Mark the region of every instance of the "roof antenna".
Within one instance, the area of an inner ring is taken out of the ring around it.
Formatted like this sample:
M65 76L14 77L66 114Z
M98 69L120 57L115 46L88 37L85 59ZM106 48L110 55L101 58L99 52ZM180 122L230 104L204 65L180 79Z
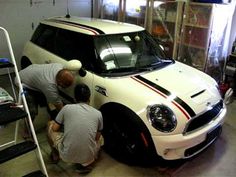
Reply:
M70 18L69 9L69 5L68 0L67 1L67 13L65 17L68 18Z

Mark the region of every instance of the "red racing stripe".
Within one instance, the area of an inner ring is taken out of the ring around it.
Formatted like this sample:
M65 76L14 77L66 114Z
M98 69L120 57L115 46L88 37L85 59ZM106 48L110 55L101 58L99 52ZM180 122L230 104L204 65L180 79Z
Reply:
M95 35L96 35L100 34L95 30L94 29L79 25L79 24L72 23L64 21L58 20L52 20L59 23L66 24L66 25L75 27L90 31L91 32Z
M163 93L150 85L149 85L146 83L142 81L135 77L131 77L131 78L145 86L157 93L166 99L169 97ZM189 119L192 117L182 108L182 106L178 104L178 103L173 100L170 102L175 105L185 116L188 120Z

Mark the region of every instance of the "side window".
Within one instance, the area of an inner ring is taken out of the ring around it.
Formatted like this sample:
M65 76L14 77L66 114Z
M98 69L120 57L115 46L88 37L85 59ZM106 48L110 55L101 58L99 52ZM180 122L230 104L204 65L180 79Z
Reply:
M54 27L49 26L41 24L40 24L36 30L33 36L32 37L31 41L37 45L51 52L54 52L54 50L55 36L57 29Z
M62 29L59 29L56 36L55 54L56 54L63 58L67 60L76 59L80 60L84 68L91 71L94 71L95 65L95 57L96 59L94 47L93 40L92 36L83 34L76 32L71 31Z
M56 54L63 58L67 60L75 59L79 59L78 58L77 46L76 46L73 32L67 30L61 29L59 29L56 35L56 41L55 50L55 54Z

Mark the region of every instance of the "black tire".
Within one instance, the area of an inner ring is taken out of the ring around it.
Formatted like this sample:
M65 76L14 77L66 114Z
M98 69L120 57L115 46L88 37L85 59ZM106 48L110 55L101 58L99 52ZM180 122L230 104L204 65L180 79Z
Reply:
M116 103L112 103L105 106L100 109L103 115L104 123L104 128L102 133L104 138L104 147L105 151L117 160L130 165L148 165L155 164L158 158L149 132L142 120L133 112L129 109L121 105Z

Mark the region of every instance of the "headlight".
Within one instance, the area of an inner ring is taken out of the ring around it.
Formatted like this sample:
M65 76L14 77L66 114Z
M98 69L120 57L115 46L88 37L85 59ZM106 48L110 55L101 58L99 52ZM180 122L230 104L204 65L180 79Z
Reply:
M177 124L176 118L172 110L166 106L164 105L160 105L156 104L154 105L148 106L147 111L147 116L153 127L160 131L165 132L170 132L174 130Z

